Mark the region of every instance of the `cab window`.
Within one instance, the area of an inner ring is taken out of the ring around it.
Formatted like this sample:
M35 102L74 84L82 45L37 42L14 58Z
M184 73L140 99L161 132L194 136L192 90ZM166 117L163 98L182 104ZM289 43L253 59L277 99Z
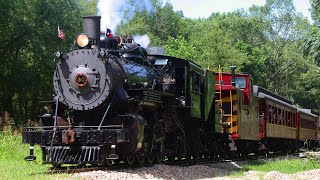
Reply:
M192 90L193 92L197 92L200 93L200 74L194 71L191 72L192 80Z
M238 88L242 89L246 88L246 78L244 77L236 77L235 82L236 84L236 88Z

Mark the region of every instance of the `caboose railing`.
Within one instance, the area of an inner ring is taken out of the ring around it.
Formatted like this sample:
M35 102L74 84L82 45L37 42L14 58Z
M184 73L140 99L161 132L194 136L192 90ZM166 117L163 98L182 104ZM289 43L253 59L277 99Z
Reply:
M229 91L230 101L230 131L228 131L232 133L233 131L233 96L232 98L233 94L232 96L232 90Z
M218 77L218 84L219 90L215 92L218 97L215 101L219 107L219 111L221 112L221 119L223 119L222 103L222 72L221 67L219 64Z
M232 133L237 132L237 124L233 124L235 123L233 122L237 120L237 118L233 111L237 108L233 106L237 104L234 102L236 99L237 98L232 96L234 96L233 93L234 90L225 90L224 98L222 94L223 78L222 69L220 65L219 64L218 77L218 81L216 84L218 88L216 90L216 99L215 101L219 107L219 109L221 113L222 125L223 123L226 127L228 133ZM223 111L223 103L229 103L230 101L230 107L228 108L228 112Z

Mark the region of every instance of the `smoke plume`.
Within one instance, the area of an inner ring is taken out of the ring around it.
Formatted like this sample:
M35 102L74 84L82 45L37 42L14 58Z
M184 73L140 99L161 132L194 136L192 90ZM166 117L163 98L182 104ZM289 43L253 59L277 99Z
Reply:
M116 29L125 18L126 16L126 20L130 20L134 15L135 12L140 12L144 10L148 11L149 12L153 10L153 6L151 0L142 0L144 1L138 0L133 1L131 0L99 0L97 6L98 13L101 17L101 31L105 31L107 26L113 33L116 33Z
M133 36L134 41L139 44L140 44L141 47L146 48L147 48L150 43L150 39L146 33L145 35L141 36L137 35Z

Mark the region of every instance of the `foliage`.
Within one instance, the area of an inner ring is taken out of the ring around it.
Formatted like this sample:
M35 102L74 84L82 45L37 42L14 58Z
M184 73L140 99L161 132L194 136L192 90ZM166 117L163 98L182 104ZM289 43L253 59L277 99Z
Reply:
M311 14L312 18L315 23L314 24L319 27L320 25L320 2L317 0L310 0L311 8Z
M296 90L292 92L292 95L298 104L302 107L311 109L315 109L315 107L319 107L320 100L318 98L314 98L320 96L319 88L317 87L320 87L320 71L318 66L312 65L312 63L308 63L310 64L305 64L308 68L309 70L304 73L300 73L299 79L294 80L295 86L297 88ZM312 66L310 67L309 68L308 66Z
M264 24L262 31L266 38L263 44L267 51L263 55L265 56L264 63L265 68L263 72L265 72L264 78L265 82L264 86L269 89L287 98L292 98L292 95L288 89L295 89L294 83L299 77L301 72L303 73L308 70L300 71L302 65L304 65L305 58L303 56L302 52L299 48L300 39L301 39L310 26L307 20L297 13L296 12L292 0L278 1L280 0L267 0L266 5L261 7L253 6L250 10L250 16L257 18Z
M196 62L199 61L205 63L198 63L205 65L205 67L209 66L218 67L219 64L227 68L232 65L236 65L239 68L241 68L241 63L245 61L246 58L244 53L243 53L235 47L234 47L232 43L233 39L228 36L224 28L221 26L224 21L227 21L226 17L220 16L222 17L205 20L198 20L194 32L190 37L190 41L195 47L197 51L197 58Z
M34 0L30 1L1 1L0 4L2 12L0 27L0 33L4 35L0 37L1 42L0 49L0 58L2 61L0 65L0 75L3 79L3 83L0 87L0 113L9 112L15 121L15 124L25 124L28 119L33 119L38 116L41 100L51 100L52 88L52 73L54 68L53 53L58 49L66 51L72 45L73 39L76 34L80 29L80 21L82 13L89 13L89 10L84 11L76 1L70 0L65 1L59 0ZM66 40L59 40L57 36L57 26L63 29L66 35ZM90 0L82 0L83 3Z
M320 90L316 87L320 82L318 75L320 40L319 25L320 3L315 0L311 0L311 9L314 25L310 24L307 19L296 12L292 0L267 0L265 6L252 6L248 11L240 10L228 13L214 13L206 19L192 19L184 17L183 12L174 10L172 5L169 1L159 0L150 0L153 8L142 8L136 0L130 0L132 8L128 12L116 31L119 35L124 34L140 35L147 34L151 40L151 45L164 46L165 54L188 59L206 68L210 66L215 71L220 64L227 72L230 65L237 65L237 72L248 72L253 78L255 83L290 99L301 106L320 110L320 106L316 97ZM14 124L25 124L28 119L35 119L39 112L40 100L50 100L52 92L52 76L55 64L52 60L54 52L58 49L68 51L73 42L73 38L80 31L81 15L96 15L97 0L65 0L33 0L29 1L0 1L1 12L0 23L1 42L0 49L0 75L3 81L0 87L0 115L8 111ZM66 35L66 40L58 40L57 35L57 25L63 29Z
M167 43L164 45L165 51L166 54L168 55L177 57L194 61L197 59L196 52L196 50L194 46L186 41L184 37L180 36L179 35L176 39L170 36L169 35Z
M65 174L52 174L48 171L49 165L43 165L40 159L41 157L41 151L39 146L35 146L35 155L37 156L37 160L32 162L26 161L23 159L29 154L29 145L21 144L22 140L21 136L15 136L8 133L6 134L0 134L0 147L1 151L0 156L0 169L1 179L54 179L61 178L69 176Z
M241 174L248 171L252 170L253 171L260 171L265 172L276 171L282 173L289 174L293 174L298 172L310 170L315 169L319 169L320 167L320 163L314 160L309 160L295 159L285 158L287 159L276 160L272 159L265 161L267 162L257 161L253 161L249 162L249 164L244 166L240 171ZM231 175L234 176L236 175L239 176L239 172L233 172L235 173Z
M153 10L151 11L143 10L141 13L139 8L136 8L136 12L133 17L128 17L122 21L122 23L119 27L117 31L119 35L128 34L135 35L139 35L148 34L152 40L151 45L163 46L168 39L168 37L172 37L176 38L178 35L182 35L187 33L187 32L183 25L184 21L180 12L175 12L172 5L167 1L162 7L162 1L153 1Z
M320 32L318 28L318 27L313 26L308 32L302 39L301 48L303 52L307 57L309 54L317 65L320 65L320 44Z

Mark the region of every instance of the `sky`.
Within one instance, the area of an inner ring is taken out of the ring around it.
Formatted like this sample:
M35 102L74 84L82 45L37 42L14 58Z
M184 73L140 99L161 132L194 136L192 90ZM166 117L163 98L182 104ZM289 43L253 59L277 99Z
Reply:
M246 10L248 10L249 7L253 5L263 6L265 4L265 0L198 0L194 1L190 0L170 0L170 1L174 8L174 10L182 10L184 14L185 17L194 18L206 18L210 16L212 12L229 12L242 8ZM310 20L311 20L311 16L309 10L311 6L310 5L309 0L293 0L295 6L297 11L300 12L306 17Z

